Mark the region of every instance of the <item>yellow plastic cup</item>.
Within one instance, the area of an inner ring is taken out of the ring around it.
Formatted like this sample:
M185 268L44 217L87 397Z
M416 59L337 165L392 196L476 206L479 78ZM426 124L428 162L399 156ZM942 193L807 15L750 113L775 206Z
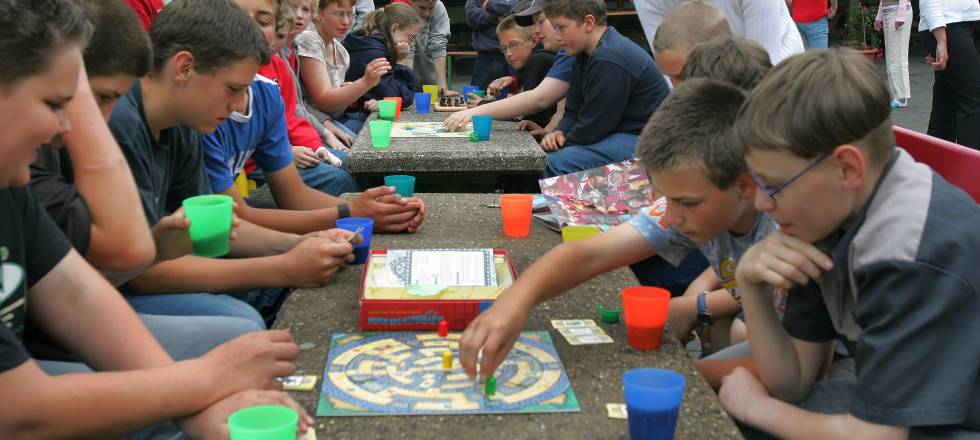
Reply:
M438 104L439 94L439 87L436 85L422 85L422 89L424 93L429 93L431 96L431 104L434 105Z

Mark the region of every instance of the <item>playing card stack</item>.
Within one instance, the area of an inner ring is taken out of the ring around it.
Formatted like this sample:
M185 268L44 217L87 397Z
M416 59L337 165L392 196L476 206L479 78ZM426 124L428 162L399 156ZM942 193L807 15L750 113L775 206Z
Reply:
M552 320L551 323L556 330L563 336L569 344L574 345L601 344L613 342L612 338L605 333L592 319L588 320Z

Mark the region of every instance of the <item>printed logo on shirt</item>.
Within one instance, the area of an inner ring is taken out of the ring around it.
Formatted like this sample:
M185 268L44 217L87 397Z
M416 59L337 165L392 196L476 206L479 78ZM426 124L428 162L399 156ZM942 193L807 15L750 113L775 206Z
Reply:
M736 264L734 260L730 258L725 258L718 264L718 271L722 283L722 287L729 291L732 296L737 299L740 297L737 291L737 285L735 277L736 268Z
M650 209L648 215L653 219L654 219L658 226L665 230L669 228L669 226L666 221L665 216L667 208L666 197L661 197L656 199Z
M14 318L22 314L13 312L22 307L25 302L24 296L17 297L15 294L19 292L26 277L24 268L18 264L5 262L0 264L0 317L7 326L16 333L20 331L19 327L14 329L14 325L21 326L21 323L15 322ZM11 297L16 298L16 300L8 304Z

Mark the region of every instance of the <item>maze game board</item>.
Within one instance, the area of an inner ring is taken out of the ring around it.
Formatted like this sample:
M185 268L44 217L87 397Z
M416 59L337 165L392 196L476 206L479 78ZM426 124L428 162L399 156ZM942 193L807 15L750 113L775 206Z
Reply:
M487 397L482 385L469 380L458 362L458 344L460 333L450 333L446 338L434 333L333 333L322 383L322 391L317 410L317 416L520 413L533 412L578 412L580 407L549 335L546 331L523 332L504 362L495 374L497 382L496 394ZM443 371L441 357L445 349L453 352L452 370Z

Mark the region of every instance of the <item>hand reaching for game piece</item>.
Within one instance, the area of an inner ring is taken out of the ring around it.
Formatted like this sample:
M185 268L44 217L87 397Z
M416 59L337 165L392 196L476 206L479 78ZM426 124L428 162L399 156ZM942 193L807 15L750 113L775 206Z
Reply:
M488 91L495 96L499 96L502 89L508 89L513 82L513 76L506 76L497 79L491 82L488 86Z
M509 300L518 296L513 294L507 296L502 296L488 309L476 317L467 327L460 339L459 346L459 361L467 375L471 378L476 378L476 367L477 355L482 351L479 381L492 376L514 346L527 320L530 307L516 300Z
M467 123L469 123L474 112L470 110L464 110L453 113L443 121L443 128L447 131L456 131L465 128Z
M276 405L289 407L299 414L298 432L303 433L314 426L315 422L302 407L284 392L280 391L260 390L245 390L229 396L215 403L199 413L183 419L179 423L182 429L192 438L203 440L227 440L229 436L227 420L235 412L242 409L258 405Z

